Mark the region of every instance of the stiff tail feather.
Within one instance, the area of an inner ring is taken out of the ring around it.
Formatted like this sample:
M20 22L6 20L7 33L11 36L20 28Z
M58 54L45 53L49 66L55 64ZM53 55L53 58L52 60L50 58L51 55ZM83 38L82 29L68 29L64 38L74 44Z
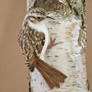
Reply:
M30 60L29 62L29 58L26 63L30 70L33 72L35 67L36 67L43 77L47 83L50 88L53 89L55 87L59 88L60 87L60 83L63 83L66 78L66 75L65 75L61 72L53 67L42 60L34 54L33 55L30 59Z
M63 83L66 77L65 75L58 70L54 68L50 65L46 63L42 60L38 58L37 60L39 61L36 62L36 66L35 66L39 71L44 78L50 88L53 89L55 87L59 88L60 87L60 83Z

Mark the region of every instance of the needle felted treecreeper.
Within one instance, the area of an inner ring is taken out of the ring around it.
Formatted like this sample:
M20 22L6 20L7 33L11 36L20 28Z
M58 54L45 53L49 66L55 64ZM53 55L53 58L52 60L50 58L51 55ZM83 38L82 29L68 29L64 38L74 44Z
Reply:
M66 78L66 75L65 75L61 72L45 62L44 57L45 54L48 48L49 49L53 46L58 44L56 42L55 44L55 39L51 39L53 38L49 37L49 33L47 27L46 29L46 25L45 23L47 22L43 22L49 19L50 20L54 20L53 18L48 16L48 14L46 14L45 10L40 8L34 8L36 9L31 9L27 14L24 19L24 21L22 27L22 28L19 33L19 37L18 39L19 45L21 48L23 52L23 54L27 56L27 58L26 63L29 68L32 71L30 72L34 72L36 67L41 74L45 80L48 85L51 89L55 87L59 88L60 87L60 83L63 83Z

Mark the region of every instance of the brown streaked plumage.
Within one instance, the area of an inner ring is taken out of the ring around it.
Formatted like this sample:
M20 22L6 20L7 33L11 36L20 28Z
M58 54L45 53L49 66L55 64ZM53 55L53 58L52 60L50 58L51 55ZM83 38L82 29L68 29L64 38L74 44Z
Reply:
M38 16L42 18L38 18L37 16L29 16L31 17L27 17L25 21L24 22L23 26L19 34L19 38L18 39L19 45L21 48L23 52L23 54L27 56L27 60L26 63L29 68L31 71L32 73L36 67L44 78L48 85L51 89L55 87L59 87L58 88L60 87L60 83L63 83L66 77L66 75L65 75L56 69L52 67L52 66L48 64L44 61L40 59L40 55L44 46L45 42L45 34L42 32L40 32L35 29L31 28L28 24L28 23L27 18L28 18L29 21L30 19L30 22L34 23L34 24L38 22L44 20L42 19L47 18L43 16L41 17L42 16Z
M43 33L42 32L38 32L35 30L30 28L27 24L26 22L25 25L24 29L21 29L20 33L19 31L19 38L18 39L19 45L22 49L23 54L29 55L27 54L32 53L33 55L34 49L38 55L39 53L40 55L43 45L44 45L45 37Z

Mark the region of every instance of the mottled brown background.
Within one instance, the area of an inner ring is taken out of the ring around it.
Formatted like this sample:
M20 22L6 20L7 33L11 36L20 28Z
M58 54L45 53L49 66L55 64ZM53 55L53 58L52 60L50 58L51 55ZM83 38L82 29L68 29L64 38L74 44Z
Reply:
M19 51L18 45L17 42L17 36L18 32L20 29L23 18L25 14L26 4L26 0L0 0L0 92L28 92L27 76L27 70L24 64L24 57L22 57ZM92 35L92 29L91 24L92 20L91 16L92 18L92 0L87 0L87 22L88 26L87 31L88 31L87 35L88 37L88 41L87 60L87 64L88 78L90 83L90 87L92 91L92 61L91 62L92 56L92 39L91 33Z

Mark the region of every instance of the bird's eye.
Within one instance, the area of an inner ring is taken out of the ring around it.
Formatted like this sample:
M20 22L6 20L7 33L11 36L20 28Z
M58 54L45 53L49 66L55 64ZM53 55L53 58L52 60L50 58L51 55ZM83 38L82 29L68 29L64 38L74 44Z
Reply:
M38 19L41 19L39 16Z
M39 21L41 21L45 18L41 17L37 17L38 22Z

